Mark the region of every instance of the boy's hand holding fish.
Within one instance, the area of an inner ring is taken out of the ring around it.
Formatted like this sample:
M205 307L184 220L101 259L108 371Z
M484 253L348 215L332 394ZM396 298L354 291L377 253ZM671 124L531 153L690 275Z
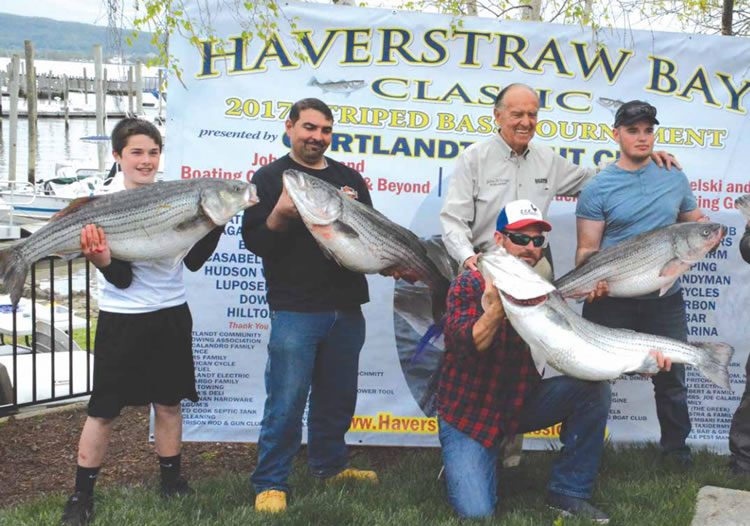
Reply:
M81 249L84 256L99 269L109 266L111 262L111 253L103 229L93 224L87 224L81 231Z

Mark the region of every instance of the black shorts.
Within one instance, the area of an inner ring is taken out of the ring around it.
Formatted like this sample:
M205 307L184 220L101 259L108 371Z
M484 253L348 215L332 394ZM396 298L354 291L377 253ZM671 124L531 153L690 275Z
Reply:
M125 314L100 311L96 330L93 391L89 402L88 413L91 417L111 418L119 416L122 407L155 403L165 405L177 405L184 398L197 402L198 397L195 385L194 366L192 350L192 316L186 303L179 306L138 314Z

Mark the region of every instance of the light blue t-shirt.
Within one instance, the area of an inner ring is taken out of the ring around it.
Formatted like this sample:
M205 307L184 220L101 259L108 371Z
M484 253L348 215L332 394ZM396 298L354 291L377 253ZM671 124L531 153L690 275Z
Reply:
M634 171L623 170L613 163L603 170L584 187L577 202L576 215L579 218L606 222L600 247L602 249L640 234L654 229L674 224L680 214L692 211L697 208L697 202L694 197L687 178L683 172L673 167L669 170L659 167L651 160L646 166ZM665 295L670 295L679 291L679 283L675 283ZM644 297L658 297L657 292Z

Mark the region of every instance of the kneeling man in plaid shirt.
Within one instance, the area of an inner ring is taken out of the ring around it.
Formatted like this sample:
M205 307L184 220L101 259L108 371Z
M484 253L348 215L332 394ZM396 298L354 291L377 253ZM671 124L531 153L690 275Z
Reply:
M445 339L446 354L438 391L439 433L445 470L448 496L452 506L461 517L493 516L497 501L497 480L496 467L499 445L503 438L519 433L542 429L562 421L560 436L563 448L553 466L547 487L547 504L565 515L585 517L597 523L609 523L609 516L588 503L600 463L610 402L609 382L590 382L563 376L541 379L528 348L506 319L497 289L476 271L466 270L453 282L449 293ZM540 260L550 226L543 218L538 208L527 199L508 203L498 217L494 241L512 254L533 266Z

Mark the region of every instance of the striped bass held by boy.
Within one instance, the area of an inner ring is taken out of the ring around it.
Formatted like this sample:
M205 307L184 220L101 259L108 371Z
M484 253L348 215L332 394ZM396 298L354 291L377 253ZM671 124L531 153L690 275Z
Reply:
M505 313L514 328L528 345L538 367L548 363L557 370L569 376L592 381L611 380L628 373L641 373L654 374L660 371L650 351L660 351L674 363L685 363L693 366L707 378L724 389L731 390L727 368L735 349L726 343L686 343L669 338L641 333L629 330L608 328L586 320L571 309L557 291L547 293L543 278L539 277L529 265L502 250L494 249L479 257L480 269L486 280L490 278L500 292Z
M283 173L283 182L303 221L324 252L343 267L355 272L370 274L388 272L408 276L414 276L431 289L433 320L438 323L445 309L445 300L450 280L444 275L430 256L427 248L414 233L390 220L379 212L349 197L329 183L300 171L289 169Z
M239 181L204 179L191 179L156 183L129 190L77 200L50 220L46 225L27 238L5 249L0 251L0 271L6 292L10 294L13 305L17 305L22 293L25 280L31 265L42 258L51 255L76 255L81 253L81 231L87 224L94 224L103 229L114 258L132 262L173 257L176 266L195 243L217 226L225 224L239 212L257 203L258 199L254 185Z
M727 230L726 226L710 222L685 222L671 225L644 233L598 251L585 262L555 281L555 285L562 296L570 298L583 298L595 289L599 281L606 280L609 287L609 295L613 297L637 297L657 291L662 295L667 292L679 277L712 250L718 247Z

